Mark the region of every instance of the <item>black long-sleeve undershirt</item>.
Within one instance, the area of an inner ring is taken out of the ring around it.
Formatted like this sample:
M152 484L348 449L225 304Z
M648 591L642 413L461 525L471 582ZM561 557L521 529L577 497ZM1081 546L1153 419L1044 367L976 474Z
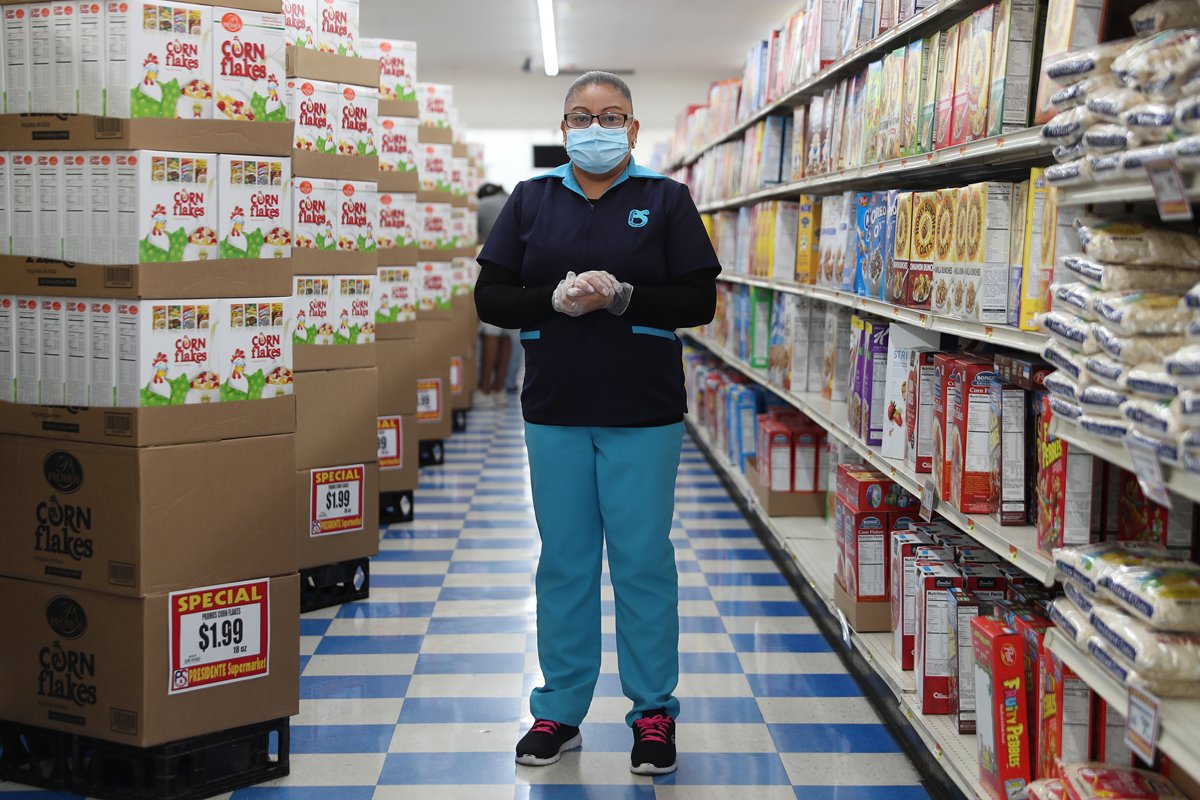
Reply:
M693 271L662 286L635 286L629 306L621 317L634 322L670 330L693 327L711 322L715 313L717 269L701 269ZM481 264L474 295L479 318L484 322L506 329L534 328L555 313L551 305L555 285L525 287L516 272L493 264Z

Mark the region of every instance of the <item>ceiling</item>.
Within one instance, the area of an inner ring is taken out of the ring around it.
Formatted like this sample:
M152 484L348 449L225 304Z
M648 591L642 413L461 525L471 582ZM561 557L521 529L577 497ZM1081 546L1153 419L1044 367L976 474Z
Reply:
M670 120L684 104L703 100L703 90L709 81L740 74L747 50L801 5L797 0L759 0L745 4L719 0L554 0L560 64L564 72L574 68L631 69L637 71L630 81L637 93L639 85L665 80L678 84L682 80L699 89L679 97L669 114ZM537 77L550 82L543 74L536 0L442 0L434 3L400 4L390 0L361 0L361 36L417 40L419 80L460 84L477 74L493 85L507 76L517 79ZM460 114L470 122L472 110L460 101ZM533 75L522 73L521 65L530 57Z

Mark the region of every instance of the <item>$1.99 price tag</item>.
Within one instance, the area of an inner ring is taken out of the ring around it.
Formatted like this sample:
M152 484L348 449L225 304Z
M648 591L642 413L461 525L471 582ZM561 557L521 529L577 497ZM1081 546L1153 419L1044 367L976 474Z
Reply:
M417 420L421 422L438 421L442 420L442 381L439 377L432 379L418 379L417 384Z
M169 694L175 694L269 675L270 606L268 578L237 583L174 592L169 595Z
M331 468L311 470L310 513L310 536L315 537L363 530L364 525L363 507L365 476L365 465L358 464Z
M401 468L403 463L402 440L402 419L398 416L378 417L377 423L378 445L378 464L380 469L396 469Z

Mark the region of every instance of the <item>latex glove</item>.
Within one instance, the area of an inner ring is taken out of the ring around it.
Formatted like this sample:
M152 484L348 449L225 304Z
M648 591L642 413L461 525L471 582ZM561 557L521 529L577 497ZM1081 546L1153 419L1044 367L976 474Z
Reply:
M574 287L568 290L569 297L579 297L590 292L594 292L609 297L614 296L619 288L620 284L612 275L604 271L588 271L577 276Z
M632 295L634 287L628 283L620 283L611 303L607 309L609 313L620 317L628 308Z
M578 317L585 313L581 306L569 293L575 286L577 275L571 270L554 290L552 297L552 306L554 310L572 317Z

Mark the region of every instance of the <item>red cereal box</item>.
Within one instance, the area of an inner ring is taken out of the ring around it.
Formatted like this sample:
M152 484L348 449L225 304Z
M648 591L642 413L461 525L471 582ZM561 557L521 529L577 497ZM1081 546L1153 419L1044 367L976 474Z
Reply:
M1073 800L1099 800L1103 798L1119 798L1123 800L1182 800L1186 797L1170 780L1159 774L1137 769L1097 763L1064 765L1062 778L1067 790L1067 796Z
M927 535L918 531L892 531L890 559L891 582L890 595L895 657L904 671L914 669L914 639L916 627L915 611L917 548L933 544Z
M1017 632L992 617L977 617L971 621L975 666L975 683L977 714L977 739L980 781L985 792L995 800L1013 800L1024 796L1033 773L1033 760L1029 742L1029 715L1025 668L1025 641Z
M1069 545L1086 544L1093 540L1093 523L1094 509L1098 514L1100 503L1093 503L1095 473L1103 476L1103 469L1095 470L1095 460L1092 455L1081 450L1069 448L1067 443L1051 434L1050 427L1053 415L1047 395L1043 400L1041 416L1037 424L1038 439L1037 534L1039 552L1049 558L1053 549Z
M1125 541L1139 541L1159 544L1187 556L1191 551L1197 516L1191 503L1176 502L1170 510L1147 498L1142 490L1135 474L1122 469L1119 469L1116 531L1118 539Z
M948 616L949 590L956 587L961 588L963 579L952 564L924 562L916 566L916 593L915 670L917 697L921 713L946 715L952 713L949 690L949 631Z
M1091 689L1048 648L1042 647L1039 659L1039 676L1037 701L1036 778L1058 778L1062 764L1088 760L1090 752L1089 730L1092 702Z
M952 420L952 425L948 426L946 450L950 466L950 502L965 514L986 514L991 512L991 462L992 450L990 441L991 419L991 386L994 373L991 361L964 356L957 360L954 370L954 390L951 396L951 408L947 414Z
M1038 688L1040 677L1040 661L1045 631L1054 626L1046 617L1035 611L1024 613L1014 613L1006 624L1022 636L1025 643L1025 676L1028 695L1028 708L1033 709L1037 708ZM1035 764L1038 756L1036 734L1030 733L1030 750ZM1035 715L1031 715L1031 724L1036 723Z
M911 509L915 509L918 504L917 499L902 487L887 478L883 474L860 465L843 464L839 466L837 488L838 495L853 512L901 512Z
M844 588L849 598L857 602L888 602L888 553L887 540L889 515L871 512L855 512L847 510L843 520L844 562Z
M956 565L963 578L963 589L975 595L982 601L989 603L1004 599L1006 592L1007 580L1003 573L992 564L986 564L966 562L961 562Z
M947 445L950 427L953 421L951 413L951 396L954 390L954 368L957 355L949 353L937 353L934 355L933 420L931 468L934 472L935 487L939 498L947 502L950 498L950 480L951 472Z

